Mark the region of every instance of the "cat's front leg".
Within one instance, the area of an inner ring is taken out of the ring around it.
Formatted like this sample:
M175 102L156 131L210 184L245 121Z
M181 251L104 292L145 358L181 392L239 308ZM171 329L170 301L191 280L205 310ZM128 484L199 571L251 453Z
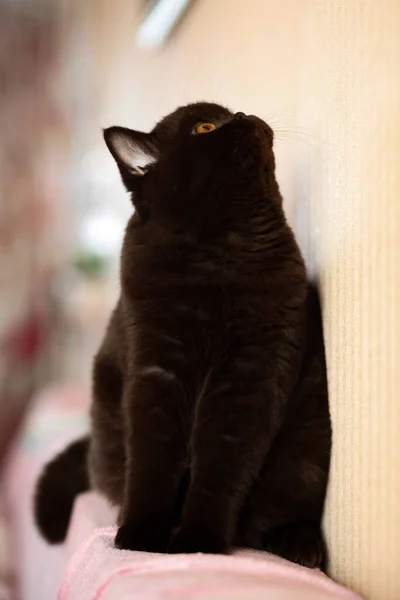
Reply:
M187 425L184 420L185 410L185 400L183 388L174 374L157 366L151 366L140 370L126 390L124 399L127 431L126 450L127 458L124 500L119 519L119 527L115 541L117 548L153 552L166 552L170 540L172 516L178 488L183 472L187 464Z
M262 464L282 421L288 396L287 389L291 385L290 378L284 376L282 355L289 356L283 344L276 348L276 359L273 354L267 362L261 361L259 369L256 364L250 365L239 359L211 379L208 391L201 400L196 413L196 419L191 441L193 456L191 470L191 480L183 512L180 530L170 544L169 552L176 553L196 552L215 553L224 553L228 551L232 543L240 510L252 484L260 471Z

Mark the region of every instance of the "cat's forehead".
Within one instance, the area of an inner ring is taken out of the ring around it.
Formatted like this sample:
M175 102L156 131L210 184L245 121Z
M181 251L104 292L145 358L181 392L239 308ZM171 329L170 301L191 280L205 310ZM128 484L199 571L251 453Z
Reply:
M227 108L217 104L204 102L199 102L180 107L170 114L162 119L154 128L154 132L160 135L166 135L170 136L175 134L184 129L202 121L210 121L214 123L223 123L232 117L233 113Z

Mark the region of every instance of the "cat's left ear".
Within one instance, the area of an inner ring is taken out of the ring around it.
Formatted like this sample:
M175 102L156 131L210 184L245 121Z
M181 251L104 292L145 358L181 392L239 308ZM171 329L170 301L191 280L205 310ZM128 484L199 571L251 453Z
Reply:
M139 176L144 175L148 166L155 163L158 159L159 153L152 135L147 133L137 131L121 127L114 126L104 130L103 133L106 145L116 162L118 166L124 181L126 177Z

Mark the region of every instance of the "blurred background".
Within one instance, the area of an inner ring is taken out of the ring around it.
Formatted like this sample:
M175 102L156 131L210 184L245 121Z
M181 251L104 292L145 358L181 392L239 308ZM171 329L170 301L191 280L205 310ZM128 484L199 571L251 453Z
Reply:
M323 302L334 435L334 452L325 526L331 551L331 575L372 598L400 599L400 583L397 571L400 537L400 450L397 433L400 423L398 392L400 359L399 287L400 209L400 2L389 0L247 0L0 0L0 457L4 457L33 401L49 386L74 385L89 397L91 361L118 293L118 256L124 228L132 209L102 138L102 127L117 124L145 130L177 106L195 100L211 100L265 118L275 130L278 173L288 217L297 234L311 271L319 282ZM0 527L0 549L6 550Z

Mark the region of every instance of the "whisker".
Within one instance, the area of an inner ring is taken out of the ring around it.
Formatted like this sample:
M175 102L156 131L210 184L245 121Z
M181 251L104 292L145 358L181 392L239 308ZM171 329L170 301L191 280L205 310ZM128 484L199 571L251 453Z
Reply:
M297 141L301 142L306 143L314 147L326 147L329 143L326 139L316 136L302 132L288 129L286 130L280 129L282 130L274 130L275 140L281 139L285 138L286 140Z
M289 145L296 143L300 143L304 146L313 148L314 150L318 149L318 145L312 141L306 138L286 135L288 136L275 135L275 142L284 144Z
M267 117L264 120L270 125L274 132L275 137L280 134L285 135L290 135L291 139L298 138L304 138L308 143L311 140L319 144L327 144L327 140L318 135L312 134L308 131L302 130L297 121L296 111L290 110L286 112L291 113L284 115L285 114L280 115L273 111L269 112Z

